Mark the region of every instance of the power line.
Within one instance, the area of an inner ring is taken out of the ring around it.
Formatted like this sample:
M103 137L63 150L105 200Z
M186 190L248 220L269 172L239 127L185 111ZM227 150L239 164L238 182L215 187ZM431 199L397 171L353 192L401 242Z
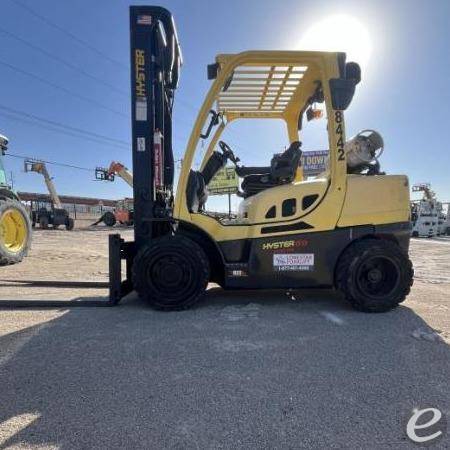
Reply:
M23 9L49 26L55 29L69 37L81 45L93 52L99 55L113 63L123 68L128 70L128 66L117 60L109 56L103 52L96 48L86 41L80 38L74 34L68 31L64 28L53 22L49 19L36 12L36 11L18 0L10 0L15 4Z
M79 133L83 135L90 136L102 140L109 141L113 143L120 144L126 148L130 148L131 143L119 139L113 138L92 132L79 128L68 125L58 122L39 117L33 114L28 113L0 104L0 109L6 110L8 112L29 118L41 122L65 129L74 132Z
M95 171L95 169L78 166L66 163L62 163L58 162L45 160L41 159L31 158L27 156L22 155L14 154L8 152L4 155L11 157L26 160L30 160L37 161L52 165L70 168L78 170L93 172Z
M0 116L17 122L24 123L58 133L85 140L91 141L101 145L118 148L122 150L124 149L131 150L131 144L129 144L125 147L122 143L113 143L102 141L98 139L91 137L85 136L53 127L45 124L33 122L30 120L25 119L14 116L11 114L5 113L0 111ZM173 136L173 139L183 143L184 146L184 140L177 136Z
M64 87L43 78L30 72L24 70L2 60L0 60L0 64L7 67L12 70L37 80L44 84L45 84L68 94L74 97L90 103L96 106L109 111L115 114L119 115L123 117L128 117L128 115L107 106L101 103L89 98L76 93Z
M118 93L124 95L128 97L128 93L107 82L89 73L67 61L28 41L0 27L0 33L23 44L43 54L49 58L54 60L87 77L99 83L104 86L106 86Z
M66 135L84 140L93 142L100 145L117 148L121 149L123 152L124 148L122 145L101 141L97 139L83 136L60 129L57 129L48 125L43 124L34 122L30 120L25 119L14 116L6 113L0 112L0 116L20 123L24 123L33 126L49 130L58 133Z

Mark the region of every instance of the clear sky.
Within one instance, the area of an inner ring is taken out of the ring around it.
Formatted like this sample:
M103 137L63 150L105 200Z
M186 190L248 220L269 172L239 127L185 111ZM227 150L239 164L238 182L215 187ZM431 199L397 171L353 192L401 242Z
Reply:
M450 152L447 135L450 123L449 1L308 1L228 0L224 2L175 0L158 3L171 10L177 23L184 59L174 116L175 157L181 157L197 111L207 91L206 65L214 61L215 54L253 49L323 49L339 45L363 64L363 77L346 117L347 137L365 128L377 129L383 136L386 144L381 167L389 173L405 173L412 183L429 181L441 200L450 201ZM0 0L0 133L10 137L10 153L63 162L89 168L119 160L131 168L130 133L128 0L79 0L70 2L58 0ZM94 172L49 166L58 191L63 194L116 198L132 195L122 179L112 183L94 182ZM238 137L235 132L230 140L245 161L245 151L258 156L265 162L286 143L279 129L264 135L249 128ZM46 192L40 175L23 173L21 160L7 156L4 163L13 174L15 190ZM59 133L54 125L35 122L34 116L87 131L89 135L72 130L69 134ZM55 24L85 42L91 49L50 25ZM25 8L30 8L46 20L41 19ZM110 142L93 135L109 136Z

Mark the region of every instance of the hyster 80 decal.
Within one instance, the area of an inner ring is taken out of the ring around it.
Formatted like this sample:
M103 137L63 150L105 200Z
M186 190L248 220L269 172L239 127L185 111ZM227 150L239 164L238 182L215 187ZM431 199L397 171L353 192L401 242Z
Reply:
M314 254L305 254L307 253L299 254L273 254L273 264L274 270L279 271L310 271L314 269Z
M298 239L296 240L292 240L273 242L267 242L262 244L262 250L270 250L291 249L300 247L304 247L308 245L308 241L304 239Z

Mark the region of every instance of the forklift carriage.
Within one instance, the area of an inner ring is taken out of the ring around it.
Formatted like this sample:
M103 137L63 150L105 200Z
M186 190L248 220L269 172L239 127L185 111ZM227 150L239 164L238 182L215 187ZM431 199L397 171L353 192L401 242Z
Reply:
M408 257L410 227L409 190L407 176L381 174L375 154L383 139L375 132L359 134L346 143L344 112L350 104L361 75L357 63L347 62L345 53L300 51L248 51L236 54L220 54L208 68L208 78L213 81L196 120L185 151L176 194L173 198L172 109L182 61L175 25L171 14L162 7L132 6L130 10L131 50L133 187L134 193L134 242L124 242L119 235L110 235L110 300L116 302L133 289L153 307L165 310L186 308L196 303L212 280L227 289L249 289L335 287L341 291L355 309L370 312L386 311L398 305L408 295L414 273ZM280 119L286 123L288 149L274 155L268 166L244 167L228 144L219 139L229 123L238 120L259 120ZM306 122L322 116L315 108L318 103L326 111L330 165L327 170L313 179L304 179L300 165L302 128ZM209 181L228 163L233 163L242 182L242 200L238 216L232 219L221 218L208 213L205 206ZM208 143L199 171L192 168L200 138ZM364 147L368 152L370 159L359 158L354 164L355 147L359 151ZM126 280L121 281L121 260L127 260Z

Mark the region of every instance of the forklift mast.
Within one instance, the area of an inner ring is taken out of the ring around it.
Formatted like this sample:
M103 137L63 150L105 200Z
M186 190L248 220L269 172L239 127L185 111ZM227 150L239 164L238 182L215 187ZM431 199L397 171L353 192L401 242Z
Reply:
M133 289L131 270L135 256L150 240L169 233L172 228L174 161L172 146L172 113L175 91L178 85L182 57L174 22L171 13L162 7L152 6L130 6L131 84L133 186L134 208L134 241L124 241L119 234L110 234L109 239L109 258L110 304L116 304ZM126 278L122 281L121 260L126 260Z
M148 6L130 6L131 59L131 85L133 177L135 249L137 250L149 240L167 232L167 226L171 219L173 198L174 161L172 145L172 111L175 91L178 85L179 72L182 61L182 57L174 22L171 13L162 7Z

